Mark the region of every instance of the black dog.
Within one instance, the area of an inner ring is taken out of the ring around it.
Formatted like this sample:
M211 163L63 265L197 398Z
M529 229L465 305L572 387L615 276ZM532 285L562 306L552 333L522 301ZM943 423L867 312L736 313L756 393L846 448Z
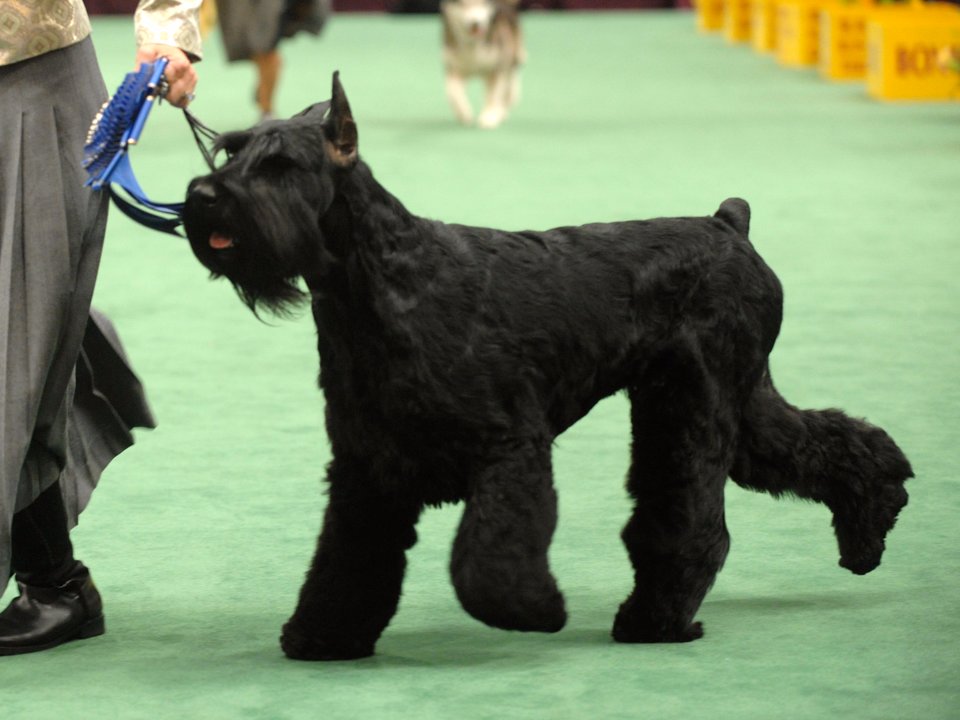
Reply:
M477 619L499 628L553 632L565 625L565 604L548 567L547 553L557 518L551 467L551 442L605 397L624 388L632 401L632 465L626 485L637 504L622 534L634 569L635 588L616 616L612 636L622 642L689 641L703 634L694 616L723 562L729 546L724 517L724 481L777 495L788 493L823 503L832 511L842 566L863 574L879 565L886 535L908 498L902 484L913 474L906 458L885 431L835 410L801 411L785 402L771 383L767 362L781 323L781 285L748 241L749 209L744 200L726 200L714 216L586 225L539 232L512 232L447 224L414 216L377 183L357 153L357 129L336 74L331 101L313 106L294 118L224 135L217 144L229 157L222 167L190 184L184 220L194 253L215 276L227 276L247 305L282 312L305 297L297 283L302 276L313 300L332 460L328 469L329 501L316 555L280 643L288 656L305 660L366 657L396 610L408 550L416 541L415 524L424 506L465 500L466 506L452 551L451 577L462 606Z

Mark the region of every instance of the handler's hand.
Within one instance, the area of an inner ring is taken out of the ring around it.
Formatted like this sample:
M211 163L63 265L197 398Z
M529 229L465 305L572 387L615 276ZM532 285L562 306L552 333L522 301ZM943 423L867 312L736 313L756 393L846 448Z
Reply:
M198 81L198 77L187 55L177 47L158 44L145 44L138 49L136 56L136 65L153 62L164 55L169 61L164 73L166 79L169 84L169 89L166 96L167 101L176 106L185 108L193 98L193 94Z

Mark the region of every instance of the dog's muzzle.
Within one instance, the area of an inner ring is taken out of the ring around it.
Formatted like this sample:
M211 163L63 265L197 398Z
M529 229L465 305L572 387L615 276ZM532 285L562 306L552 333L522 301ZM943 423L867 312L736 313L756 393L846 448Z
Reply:
M204 215L213 214L218 204L218 197L214 184L207 179L201 178L193 181L188 188L188 195L187 204ZM233 247L235 243L234 238L215 229L209 234L208 245L215 250L221 250Z

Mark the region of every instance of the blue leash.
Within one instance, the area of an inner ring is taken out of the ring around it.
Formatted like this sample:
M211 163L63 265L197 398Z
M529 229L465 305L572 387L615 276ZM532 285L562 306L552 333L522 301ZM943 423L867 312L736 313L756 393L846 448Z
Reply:
M142 189L134 174L128 150L139 141L151 109L162 99L167 88L162 74L168 63L168 58L161 58L153 63L142 64L138 70L127 74L116 92L96 116L89 130L85 146L83 163L88 175L85 185L97 190L107 189L116 206L134 221L151 229L180 236L177 228L182 224L183 203L164 203L151 200ZM218 135L185 109L184 114L208 167L214 169L213 158L206 144ZM118 192L117 188L123 191L129 200Z

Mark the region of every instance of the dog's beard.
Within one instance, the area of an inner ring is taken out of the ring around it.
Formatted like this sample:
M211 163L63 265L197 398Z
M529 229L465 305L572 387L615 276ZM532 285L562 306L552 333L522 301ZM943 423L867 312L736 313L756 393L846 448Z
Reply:
M318 242L317 212L299 193L290 191L283 182L252 182L249 187L234 183L224 183L222 196L215 210L192 206L189 202L185 213L185 224L195 255L211 272L214 277L225 277L231 282L241 300L257 315L258 308L265 308L274 315L289 315L308 297L300 287L299 278L304 267L306 250Z
M259 317L258 308L265 307L272 315L283 316L291 315L303 303L307 296L305 292L300 288L297 277L286 278L282 277L264 277L251 274L241 278L237 275L225 277L231 282L240 299Z

